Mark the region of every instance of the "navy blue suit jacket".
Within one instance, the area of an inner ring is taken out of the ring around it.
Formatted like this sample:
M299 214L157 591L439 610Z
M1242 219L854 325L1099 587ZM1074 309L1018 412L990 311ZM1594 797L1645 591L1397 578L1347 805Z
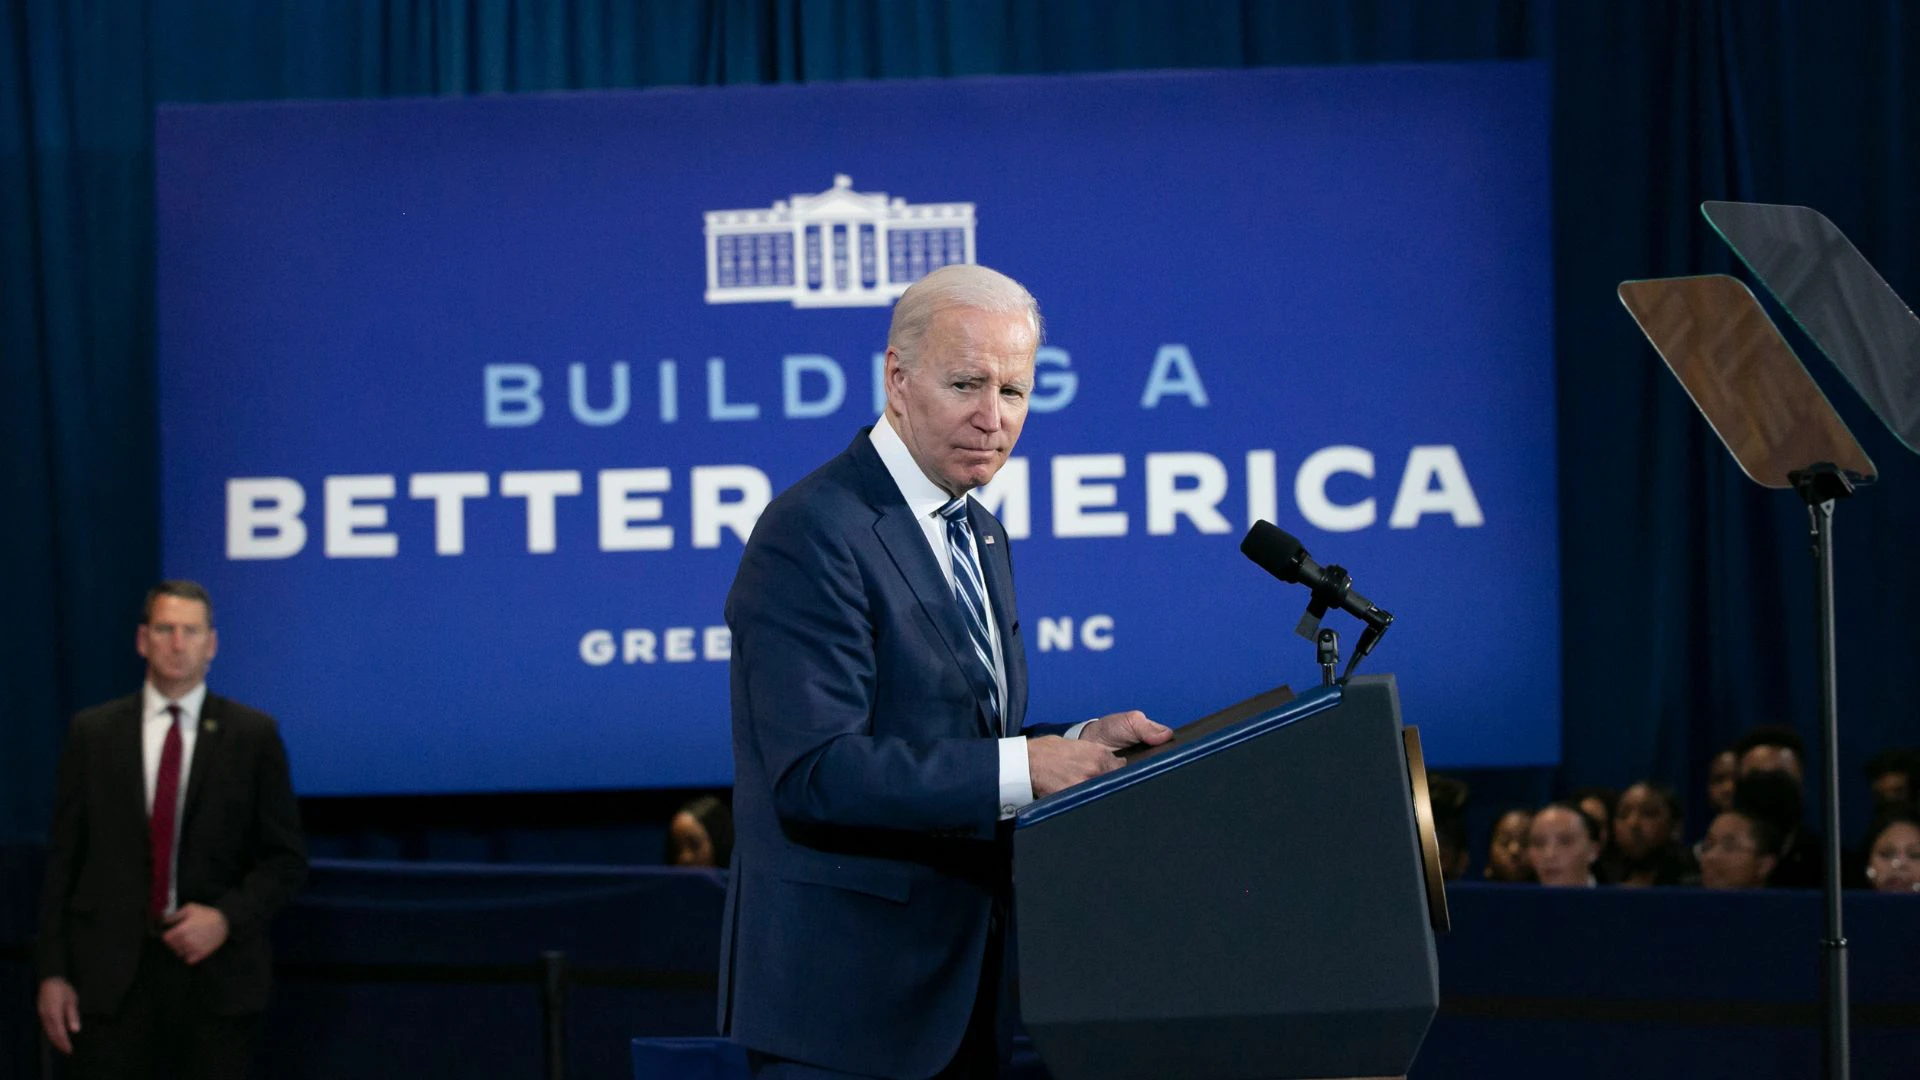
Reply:
M998 837L998 749L960 611L925 535L863 429L849 449L772 501L754 528L729 595L736 830L721 957L720 1029L750 1048L832 1069L880 1077L928 1077L945 1065L957 1050L979 986L992 905L1007 889L1008 847ZM975 502L970 516L1004 655L1010 729L1020 729L1027 703L1027 671L1005 531ZM1059 733L1063 726L1026 729L1025 734Z

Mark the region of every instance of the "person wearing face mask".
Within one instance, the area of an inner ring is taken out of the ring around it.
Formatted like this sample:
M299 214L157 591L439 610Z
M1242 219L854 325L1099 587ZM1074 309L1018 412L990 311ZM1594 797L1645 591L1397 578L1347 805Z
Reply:
M1533 816L1528 833L1528 858L1536 877L1541 885L1553 887L1591 887L1598 884L1592 869L1600 854L1600 828L1598 823L1577 806L1567 802L1556 802L1544 807Z
M1867 860L1865 875L1872 888L1883 893L1920 896L1920 809L1910 804L1892 804L1881 808L1869 830L1865 849Z

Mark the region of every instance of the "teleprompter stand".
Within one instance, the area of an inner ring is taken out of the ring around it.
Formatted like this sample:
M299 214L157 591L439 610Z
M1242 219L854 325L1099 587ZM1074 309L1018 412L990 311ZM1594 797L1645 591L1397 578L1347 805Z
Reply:
M1618 295L1747 474L1764 486L1793 489L1808 507L1816 589L1816 641L1821 699L1825 847L1822 874L1825 926L1823 938L1823 1074L1830 1080L1847 1080L1850 1074L1847 951L1841 904L1837 676L1832 526L1836 504L1876 477L1873 465L1746 287L1728 276L1623 282ZM1864 400L1910 450L1920 445L1920 323L1847 239L1824 216L1804 207L1708 202L1701 208L1711 224L1842 373Z

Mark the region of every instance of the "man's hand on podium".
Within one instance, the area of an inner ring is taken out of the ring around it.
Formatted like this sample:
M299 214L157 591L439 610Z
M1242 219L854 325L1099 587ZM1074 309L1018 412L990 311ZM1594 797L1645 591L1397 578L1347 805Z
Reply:
M1151 720L1136 710L1109 715L1088 723L1076 739L1048 736L1027 739L1029 771L1035 798L1040 798L1120 767L1125 763L1113 752L1138 743L1157 745L1172 737L1172 730Z
M1160 745L1169 740L1174 732L1167 726L1150 720L1139 710L1130 710L1105 716L1086 725L1079 734L1080 741L1091 741L1116 752L1137 744Z

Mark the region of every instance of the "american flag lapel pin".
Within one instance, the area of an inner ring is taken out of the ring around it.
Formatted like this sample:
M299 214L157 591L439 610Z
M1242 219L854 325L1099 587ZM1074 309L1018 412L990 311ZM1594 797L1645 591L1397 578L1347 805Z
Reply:
M984 543L987 545L991 545L995 543L995 538L991 535L989 535L984 538Z

